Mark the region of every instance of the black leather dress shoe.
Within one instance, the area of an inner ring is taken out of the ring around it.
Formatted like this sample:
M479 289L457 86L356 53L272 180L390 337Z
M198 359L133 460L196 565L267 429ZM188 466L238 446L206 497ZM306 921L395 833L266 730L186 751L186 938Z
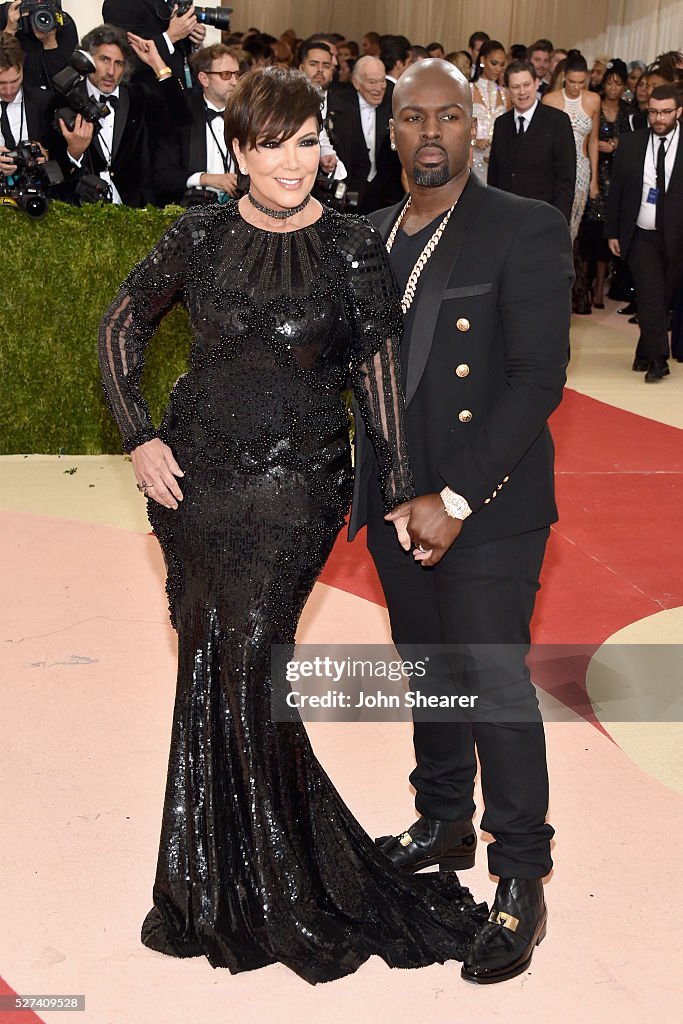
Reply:
M649 364L645 377L645 382L656 382L661 380L670 374L670 370L666 361L661 362L653 362Z
M407 873L412 873L438 863L441 871L458 871L468 869L474 866L477 838L471 820L443 821L422 817L400 836L384 836L374 840L382 851L396 867Z
M648 360L641 359L637 357L635 357L632 366L632 370L636 372L646 372L650 365Z
M625 306L617 310L617 313L621 315L632 316L637 312L637 307L634 302L630 302Z
M461 975L464 979L477 984L491 984L512 978L524 972L530 965L534 948L545 937L547 925L547 909L545 904L541 879L501 879L498 884L492 910L488 920L477 933L461 970Z

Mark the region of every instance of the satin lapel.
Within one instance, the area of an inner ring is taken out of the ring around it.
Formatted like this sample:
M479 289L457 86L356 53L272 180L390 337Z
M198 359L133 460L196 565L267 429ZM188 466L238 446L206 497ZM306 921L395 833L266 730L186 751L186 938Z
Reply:
M406 406L410 403L417 390L429 357L439 314L442 294L449 282L485 193L485 188L472 173L441 239L422 274L416 295L406 378Z
M189 168L191 173L205 170L207 162L207 135L206 109L202 100L196 101L194 97L191 103L192 121L189 130Z
M112 155L111 162L113 165L127 123L130 107L130 97L128 91L125 86L121 86L119 93L119 101L117 109L115 113L114 127L112 143Z

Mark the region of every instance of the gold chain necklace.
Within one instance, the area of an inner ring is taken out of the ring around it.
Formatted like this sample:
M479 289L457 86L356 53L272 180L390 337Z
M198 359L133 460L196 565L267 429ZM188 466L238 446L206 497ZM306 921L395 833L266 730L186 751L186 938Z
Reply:
M407 282L401 302L402 312L406 314L412 304L421 273L438 244L458 200L456 199L423 249L415 264ZM397 233L408 209L412 203L410 196L396 221L387 239L386 245L387 253L391 252Z

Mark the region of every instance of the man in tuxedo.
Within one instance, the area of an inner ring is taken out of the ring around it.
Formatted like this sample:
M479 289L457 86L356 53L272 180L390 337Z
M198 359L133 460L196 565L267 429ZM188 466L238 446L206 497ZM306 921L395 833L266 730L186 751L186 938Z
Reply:
M158 135L155 146L154 165L154 183L159 204L186 202L190 204L218 202L223 196L234 196L237 192L237 170L228 140L224 136L224 113L227 100L240 78L239 51L219 43L200 50L190 58L191 68L201 88L201 94L188 96L184 114L170 118Z
M537 82L537 96L540 101L549 88L549 73L553 50L552 43L546 39L539 39L529 47L527 55L535 70Z
M410 684L429 697L476 692L478 713L468 721L413 719L416 767L411 776L420 819L403 833L377 841L396 867L410 873L436 863L455 868L470 867L474 861L473 788L478 752L485 806L482 828L495 836L488 849L489 870L499 877L492 914L475 939L461 973L478 984L499 981L525 971L547 924L542 879L551 870L550 841L554 831L546 821L548 786L543 725L525 659L530 641L530 622L550 524L557 518L553 484L553 447L546 420L560 402L565 379L573 266L570 236L565 218L549 205L482 186L467 168L470 141L474 136L470 87L460 71L444 61L427 59L408 69L394 89L392 135L410 185L410 200L371 217L384 238L392 239L391 260L403 297L405 318L401 353L407 447L417 498L387 515L391 521L404 520L415 548L412 558L398 546L385 519L375 460L359 418L357 422L356 475L350 535L368 522L368 546L380 575L397 650L409 661L446 647L446 671L439 655L424 678ZM440 227L437 245L429 242Z
M644 371L646 383L658 382L669 375L668 359L669 353L668 319L676 291L683 277L683 149L680 120L683 112L680 94L675 85L662 85L654 89L648 101L649 128L621 135L614 160L607 203L605 231L611 253L627 261L636 286L640 334L633 365L633 371Z
M78 32L74 20L65 12L59 12L60 20L55 29L46 33L36 31L32 26L26 31L19 31L19 13L22 0L12 0L12 2L0 4L0 30L16 35L24 53L24 77L26 86L52 90L51 78L66 67L73 52L78 47Z
M346 168L340 160L331 142L327 128L328 118L328 91L332 82L334 71L334 57L330 44L313 36L302 44L299 51L299 69L324 93L321 108L323 127L320 134L320 171L336 182L346 179Z
M48 138L50 95L39 88L25 85L23 67L24 55L20 44L14 36L7 34L0 35L0 175L11 175L17 170L16 165L6 154L14 150L18 143L31 141L46 146Z
M513 105L512 109L498 118L495 123L490 155L487 181L490 185L518 195L545 201L556 207L569 223L574 195L576 171L576 154L574 138L569 118L564 112L540 103L537 98L535 70L530 61L512 62L505 71L505 82Z
M142 38L153 40L161 57L183 89L190 89L192 85L189 60L194 46L201 46L206 35L206 26L197 22L193 7L185 14L179 17L174 15L176 4L170 0L103 0L102 15L104 23L115 25ZM155 86L155 81L148 68L142 62L136 62L134 78L142 78L148 85Z
M99 132L95 133L93 124L77 115L73 130L60 120L61 133L66 144L66 157L60 160L72 198L76 195L78 182L83 175L97 175L109 186L113 203L140 207L153 200L148 139L148 120L152 120L149 97L139 83L124 84L124 75L132 66L133 54L122 29L103 24L83 37L81 47L93 57L96 69L80 86L84 99L90 97L108 106L109 112L99 120Z
M400 164L390 145L389 126L393 85L386 81L384 64L378 58L366 56L359 59L353 67L351 86L341 86L330 91L328 102L328 120L331 142L347 170L347 188L359 196L358 211L367 214L397 201L404 195Z

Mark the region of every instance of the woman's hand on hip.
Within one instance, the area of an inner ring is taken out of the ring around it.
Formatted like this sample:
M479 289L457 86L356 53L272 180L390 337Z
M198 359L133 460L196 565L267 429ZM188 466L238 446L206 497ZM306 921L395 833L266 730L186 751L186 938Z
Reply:
M179 501L184 500L177 478L185 475L176 461L171 448L157 437L140 445L131 452L131 458L139 489L146 495L167 508L177 509Z

